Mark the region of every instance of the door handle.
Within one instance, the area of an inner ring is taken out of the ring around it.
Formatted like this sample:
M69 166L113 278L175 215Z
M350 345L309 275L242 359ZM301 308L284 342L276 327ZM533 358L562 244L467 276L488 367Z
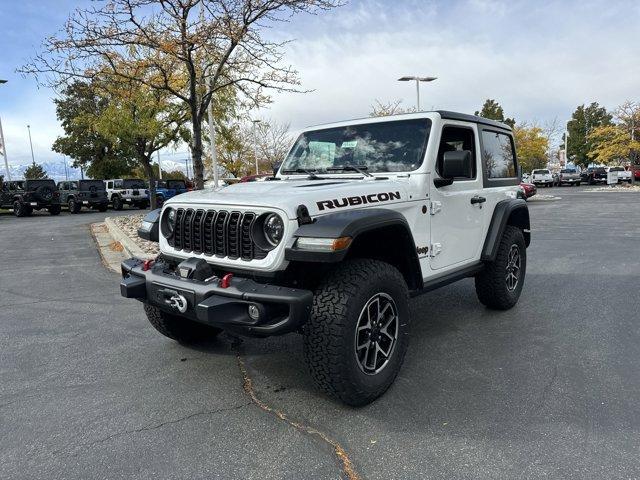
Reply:
M472 197L470 202L471 202L472 206L474 204L480 204L486 202L486 198L485 197L475 196L473 197Z

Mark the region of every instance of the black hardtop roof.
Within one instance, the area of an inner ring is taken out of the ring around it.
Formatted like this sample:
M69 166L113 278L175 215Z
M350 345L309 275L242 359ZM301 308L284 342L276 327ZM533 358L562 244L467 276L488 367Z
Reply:
M479 116L444 110L436 110L420 112L395 114L379 117L365 117L346 120L344 122L367 120L390 121L388 122L421 118L423 118L418 115L428 113L438 113L442 119L455 120L476 123L496 128L510 132L512 132L512 128L507 124ZM314 125L307 127L309 129L322 127L331 129L333 125L343 123L341 122L330 122L328 123Z
M437 111L443 119L457 120L478 123L502 129L510 131L513 129L507 124L493 120L478 116L455 112L441 110L437 110Z

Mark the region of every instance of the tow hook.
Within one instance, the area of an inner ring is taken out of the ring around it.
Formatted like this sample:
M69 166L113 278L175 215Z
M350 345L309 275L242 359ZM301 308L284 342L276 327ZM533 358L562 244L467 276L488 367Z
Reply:
M185 313L188 307L188 303L187 299L176 291L167 289L159 292L164 298L164 302L169 306L177 310L181 313Z

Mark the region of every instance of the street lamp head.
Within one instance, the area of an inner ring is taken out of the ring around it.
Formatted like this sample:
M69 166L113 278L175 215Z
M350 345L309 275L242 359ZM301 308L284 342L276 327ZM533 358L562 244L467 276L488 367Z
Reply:
M8 82L6 81L8 80L0 79L0 84L4 84Z
M429 76L428 77L408 76L404 76L400 78L399 77L398 81L412 81L429 82L433 81L437 79L437 77L433 77Z

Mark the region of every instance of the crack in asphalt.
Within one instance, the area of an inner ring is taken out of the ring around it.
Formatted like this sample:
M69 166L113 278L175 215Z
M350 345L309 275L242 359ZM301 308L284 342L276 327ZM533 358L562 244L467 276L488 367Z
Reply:
M552 387L556 380L558 375L558 370L557 365L554 365L552 374L549 380L545 385L541 393L540 398L536 406L535 411L538 412L542 409L550 392Z
M341 470L344 476L348 480L362 480L362 478L357 472L345 449L336 441L323 432L297 421L292 420L282 411L269 405L258 397L254 390L252 380L248 373L245 363L241 355L237 344L231 344L236 352L237 363L241 373L243 381L243 389L246 395L250 397L251 401L262 410L273 415L280 420L283 421L304 434L318 438L331 447L341 465Z
M89 448L119 437L131 434L154 430L165 426L179 423L198 416L211 415L227 411L238 410L252 404L252 402L248 402L231 407L226 407L212 410L196 412L179 418L177 419L165 421L158 424L144 426L139 428L121 431L82 445L82 447ZM63 449L52 452L53 455L60 453Z

